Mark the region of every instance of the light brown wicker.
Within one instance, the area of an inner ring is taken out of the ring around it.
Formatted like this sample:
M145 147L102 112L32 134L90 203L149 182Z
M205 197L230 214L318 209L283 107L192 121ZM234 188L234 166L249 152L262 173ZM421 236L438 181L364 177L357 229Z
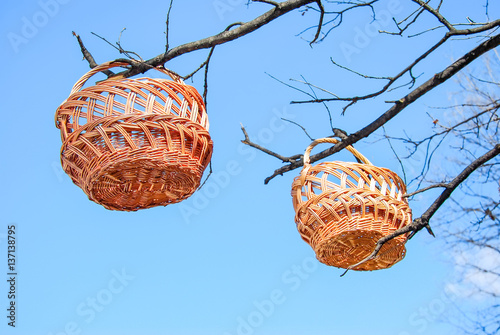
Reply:
M86 81L98 72L118 66L128 66L126 62L108 62L92 69L75 84L69 96L57 109L55 117L56 125L62 132L61 160L63 169L91 200L113 210L131 211L179 202L188 197L198 188L203 173L211 158L213 144L208 131L209 123L203 100L195 88L184 83L178 76L163 68L154 68L170 76L174 80L145 78L110 78L89 87L83 88Z
M350 266L357 264L372 253L379 239L410 223L413 219L406 199L401 196L406 193L406 187L402 180L393 172L387 169L373 166L370 161L351 146L346 148L364 164L344 162L326 162L311 166L309 157L313 147L320 143L338 143L338 139L326 138L314 141L307 149L304 156L304 166L299 176L295 178L292 187L293 206L296 212L295 220L299 232L304 240L313 248L319 261L325 264L346 269ZM355 270L373 270L387 268L404 258L407 235L401 235L384 244L377 257L353 268Z

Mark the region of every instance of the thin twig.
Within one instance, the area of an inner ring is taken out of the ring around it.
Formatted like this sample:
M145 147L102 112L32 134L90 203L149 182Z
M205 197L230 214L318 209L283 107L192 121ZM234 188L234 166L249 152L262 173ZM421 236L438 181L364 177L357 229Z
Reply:
M272 21L288 13L305 5L315 2L317 0L288 0L280 3L272 9L252 20L244 23L237 28L230 30L226 30L215 35L195 41L184 44L170 49L170 50L145 61L143 65L139 65L121 73L119 75L123 77L130 77L148 70L151 67L161 66L170 60L182 55L196 50L209 49L217 45L229 42L257 30Z
M315 98L314 95L307 92L291 85L286 83L283 81L266 72L265 73L266 75L286 86L296 90L302 93L311 97L311 98ZM293 80L295 79L290 79Z
M321 33L321 31L323 24L325 14L325 10L321 0L316 0L316 2L320 10L320 16L317 30L315 36L311 42L308 44L311 46L317 41Z
M449 184L447 183L437 183L413 192L411 193L404 194L403 197L411 197L417 194L422 193L431 189L438 188L444 188L448 187Z
M313 84L306 81L302 81L295 79L291 78L290 81L292 81L307 85L307 86L315 88L329 94L333 96L338 97L337 95L323 88ZM298 89L290 85L287 85L288 87L296 89ZM282 83L283 83L282 81L275 79L277 78L271 77L274 79ZM316 98L317 98L315 94L314 96ZM303 92L302 90L301 92Z
M120 54L123 54L129 58L135 60L132 56L129 56L132 54L138 57L141 62L142 63L146 64L142 58L141 56L134 52L125 50L122 48L119 41L117 42L117 46L110 42L105 38L93 32L90 33L101 39L117 50L118 50ZM120 39L122 32L127 29L123 28L121 32L120 33ZM128 76L126 76L121 74L117 74L126 77Z
M295 157L297 156L291 157L285 157L276 153L257 144L251 141L247 132L243 125L241 123L241 127L243 134L244 132L245 139L241 141L243 143L250 146L255 148L269 155L270 155L279 159L283 162L289 162L297 158Z
M204 98L205 108L207 105L208 85L208 73L210 60L212 56L215 49L215 45L210 51L206 61L205 64L204 83L203 100Z
M303 126L296 122L288 119L282 118L280 118L284 121L289 122L296 125L301 128L306 135L311 141L311 142L315 140L315 139L310 136L307 131Z
M165 52L166 54L169 50L169 31L170 19L170 15L174 0L170 0L170 4L168 9L166 21L166 32L165 30L166 40Z
M392 107L368 125L356 132L350 135L341 142L330 148L315 155L311 156L311 163L328 156L345 148L346 146L351 145L368 136L385 124L412 103L428 92L445 82L473 61L488 51L493 49L500 45L500 35L497 35L482 43L472 50L468 52L452 64L442 71L437 73L431 78L404 97L396 101ZM265 179L265 184L277 176L300 167L304 164L299 160L276 169L272 175Z
M185 81L193 76L200 70L204 67L208 65L209 62L215 48L215 46L211 48L206 60L195 70L189 74L183 77L182 77ZM227 31L237 25L241 25L244 23L240 22L235 22L237 23L233 23L226 28L225 31Z
M141 61L143 61L142 57L138 54L132 51L128 51L124 49L121 45L121 40L122 34L126 29L127 28L123 28L119 35L118 42L117 40L116 44L118 47L119 52L124 54L131 59L135 59L131 56L130 56L131 54L136 56Z
M303 80L303 82L301 83L307 84L310 89L313 96L317 99L318 97L314 89L315 88L322 90L318 87L309 83L302 74L301 77ZM325 108L328 114L330 126L333 132L334 127L333 126L333 121L332 114L330 110L330 109L326 103L322 103Z
M437 10L433 8L428 4L430 2L424 2L420 0L411 0L414 2L418 4L422 7L427 11L433 15L446 27L447 27L450 32L452 32L456 30L450 22L443 17L441 13Z
M406 184L407 182L406 174L404 166L401 159L400 158L392 144L390 137L388 136L387 135L386 131L385 126L382 126L385 138L386 138L391 149L393 153L397 159L399 163L402 170L404 183Z
M300 101L294 101L290 102L293 104L314 103L318 103L330 101L345 101L350 102L345 108L344 106L344 111L349 107L358 102L358 101L371 99L380 95L386 92L392 85L396 81L400 78L405 74L412 70L414 67L448 40L450 36L447 35L420 56L403 70L395 76L391 77L390 78L387 84L378 91L366 95L360 96L349 97L316 99L312 100Z
M73 30L72 34L76 37L81 49L82 54L89 64L90 68L94 68L98 65L92 55L84 45L82 40L78 34L76 34ZM114 75L114 72L113 72L109 70L104 70L103 73L105 74L109 77Z
M277 7L279 6L279 3L275 2L276 1L266 0L252 0L252 2L259 2L269 4L274 6Z
M330 60L334 65L357 75L366 79L390 80L394 79L391 77L381 77L365 75L358 72L349 68L339 64L334 61L333 58L330 58Z
M209 178L212 174L213 170L212 169L212 161L210 161L209 166L209 173L203 182L198 188L197 190L199 190L205 185Z

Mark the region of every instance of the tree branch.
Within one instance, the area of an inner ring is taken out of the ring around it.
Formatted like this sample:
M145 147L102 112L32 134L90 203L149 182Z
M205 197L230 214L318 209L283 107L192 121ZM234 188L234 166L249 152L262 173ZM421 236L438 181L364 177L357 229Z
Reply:
M80 36L73 31L72 34L76 37L78 42L81 49L82 54L89 64L90 68L94 68L98 65L92 55L84 45L82 40L81 40ZM109 70L104 70L106 71L101 71L109 77L115 74L113 72Z
M323 24L325 14L325 10L321 0L316 0L317 3L320 10L320 17L317 30L314 38L313 39L309 44L311 46L317 41L320 35Z
M205 84L206 86L207 78L208 66L211 58L213 54L215 47L214 45L210 50L206 60L195 70L191 73L183 77L182 77L185 81L193 76L200 70L204 67L206 67L205 76ZM241 25L244 23L240 22L236 22L231 24L224 30L226 31L230 30L232 28L237 25Z
M170 4L168 9L166 21L166 32L165 30L166 39L165 52L168 52L169 48L169 33L170 19L170 15L174 0L170 0Z
M411 71L416 65L448 40L450 36L445 35L442 39L428 50L395 76L386 78L390 81L383 87L383 88L376 92L361 96L349 97L339 97L318 99L301 101L292 101L291 104L316 103L320 103L330 101L349 101L349 105L343 108L345 112L346 108L362 100L367 100L378 96L386 92L392 85L395 82L405 74ZM355 73L355 71L350 71ZM335 63L335 65L339 65Z
M403 197L411 197L417 194L422 193L431 189L438 188L444 188L448 187L449 184L447 183L437 183L413 192L411 193L404 194Z
M296 122L285 118L281 118L281 120L294 124L302 129L305 134L310 140L311 142L315 140L315 139L311 137L307 131L303 126Z
M414 2L418 4L422 7L427 11L433 15L446 27L447 27L450 32L455 30L455 29L452 24L447 21L441 14L439 11L439 9L435 9L429 6L428 2L424 2L420 0L411 0Z
M451 194L463 181L469 177L471 173L488 161L500 154L500 144L496 144L494 148L485 154L474 161L463 170L456 178L451 181L443 192L427 210L421 217L422 221L427 222L427 223L444 202L448 199Z
M394 103L392 107L371 123L360 130L350 135L340 143L315 155L311 156L311 163L329 156L345 148L346 146L351 145L368 136L377 130L397 115L409 105L428 92L446 81L452 77L459 71L488 51L500 45L500 34L485 41L453 63L441 72L438 73L404 97ZM275 177L284 173L298 168L304 165L302 160L297 160L278 169L269 177L265 179L265 185Z
M139 65L141 61L142 62L143 62L143 58L138 54L132 51L128 51L122 48L120 40L121 40L122 33L127 29L123 28L120 33L118 40L116 43L117 46L116 46L110 42L105 38L93 32L91 32L93 35L101 39L114 48L121 54L123 54L127 57L138 62ZM135 56L140 59L138 60L131 56L131 55L135 55Z
M242 132L244 133L245 139L241 141L243 143L247 145L257 149L271 156L275 157L279 159L283 162L288 162L293 161L293 160L298 158L297 156L287 157L285 157L265 148L251 141L247 132L243 125L241 125Z
M277 7L279 6L279 3L275 2L276 1L266 0L251 0L254 2L259 2L269 4L274 6Z
M173 48L168 51L137 65L126 71L117 74L124 77L130 77L140 73L143 73L152 68L165 64L166 62L183 54L198 50L210 48L233 40L248 34L267 24L277 18L287 13L310 3L316 2L316 0L290 0L279 3L271 10L252 20L242 24L237 28L230 30L226 30L216 35L196 41L184 44Z

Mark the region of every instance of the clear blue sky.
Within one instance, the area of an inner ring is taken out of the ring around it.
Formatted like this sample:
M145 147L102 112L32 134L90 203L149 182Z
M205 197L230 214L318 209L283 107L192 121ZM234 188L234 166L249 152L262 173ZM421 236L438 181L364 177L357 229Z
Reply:
M168 1L39 1L2 2L0 13L2 74L0 79L2 122L1 142L2 216L0 223L0 278L7 278L6 236L8 225L16 225L17 248L16 329L7 326L8 290L6 279L0 285L0 333L30 335L114 335L150 335L247 334L300 335L305 334L380 335L447 334L452 328L441 322L452 304L444 295L444 287L450 279L451 268L439 244L422 232L407 245L407 257L391 269L367 273L352 272L340 279L341 270L321 265L296 231L290 193L291 182L298 170L277 178L265 187L262 181L281 165L278 160L242 146L241 122L254 140L284 155L301 153L310 142L298 128L277 119L283 116L305 125L313 138L328 135L328 119L321 105L290 105L288 101L305 97L268 77L266 72L283 80L304 77L315 84L342 95L364 93L374 87L332 66L328 57L372 75L392 75L439 38L431 33L426 40L413 40L384 36L370 36L356 47L358 31L372 28L369 10L345 18L345 25L313 49L297 34L317 21L317 13L290 13L249 36L216 48L210 67L208 109L214 143L213 175L203 190L183 203L132 213L109 211L90 201L61 170L59 161L60 135L54 124L55 109L67 96L73 83L89 69L71 32L76 30L99 63L121 57L113 49L90 33L94 32L115 42L123 28L122 45L146 58L162 53ZM171 13L170 44L174 46L214 34L233 22L249 20L270 7L265 4L244 5L245 1L223 1L177 0ZM395 134L424 132L428 129L427 106L447 104L447 90L443 88L414 105L386 127ZM341 118L339 105L331 105L335 126L353 132L367 124L388 107L384 103L370 102L358 105ZM471 47L472 42L444 47L419 70L424 80ZM401 171L386 142L373 143L375 137L356 146L375 164ZM207 55L205 50L170 61L166 66L184 75L197 67ZM466 15L483 21L484 13L464 10L467 1L456 1L442 10L459 19ZM411 204L417 216L433 198L421 198ZM202 76L198 75L192 85L203 90ZM408 2L401 0L397 10L409 11ZM355 46L359 52L345 54L346 45ZM223 12L215 8L219 2L227 4ZM408 92L404 89L393 94L397 99ZM352 159L342 152L337 159ZM380 23L385 30L391 28L387 22ZM393 45L396 38L403 47Z

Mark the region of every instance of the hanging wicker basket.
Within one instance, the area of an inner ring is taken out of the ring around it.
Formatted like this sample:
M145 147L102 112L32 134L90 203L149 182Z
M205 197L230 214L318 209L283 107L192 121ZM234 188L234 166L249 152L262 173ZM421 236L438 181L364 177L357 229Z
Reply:
M406 199L401 196L406 193L406 186L397 174L387 169L373 166L367 159L351 146L346 147L363 164L343 162L326 162L311 166L310 161L310 154L313 147L320 143L339 143L336 139L327 138L314 141L307 149L304 156L304 166L299 176L295 178L292 187L293 204L296 214L295 219L298 230L302 237L314 250L319 261L325 264L345 269L362 261L372 253L379 239L410 223L413 219ZM376 270L390 267L404 258L407 235L401 235L384 244L377 257L353 268L355 270Z
M89 87L82 87L89 78L101 71L130 64L123 62L108 62L94 68L84 75L74 86L69 96L57 109L55 117L56 125L62 132L61 160L63 169L80 188L88 195L89 199L111 210L131 211L179 202L193 194L198 187L204 171L211 159L213 144L208 131L209 123L203 100L195 88L184 83L178 76L163 68L155 68L174 80L145 78L133 79L128 78L108 79Z

